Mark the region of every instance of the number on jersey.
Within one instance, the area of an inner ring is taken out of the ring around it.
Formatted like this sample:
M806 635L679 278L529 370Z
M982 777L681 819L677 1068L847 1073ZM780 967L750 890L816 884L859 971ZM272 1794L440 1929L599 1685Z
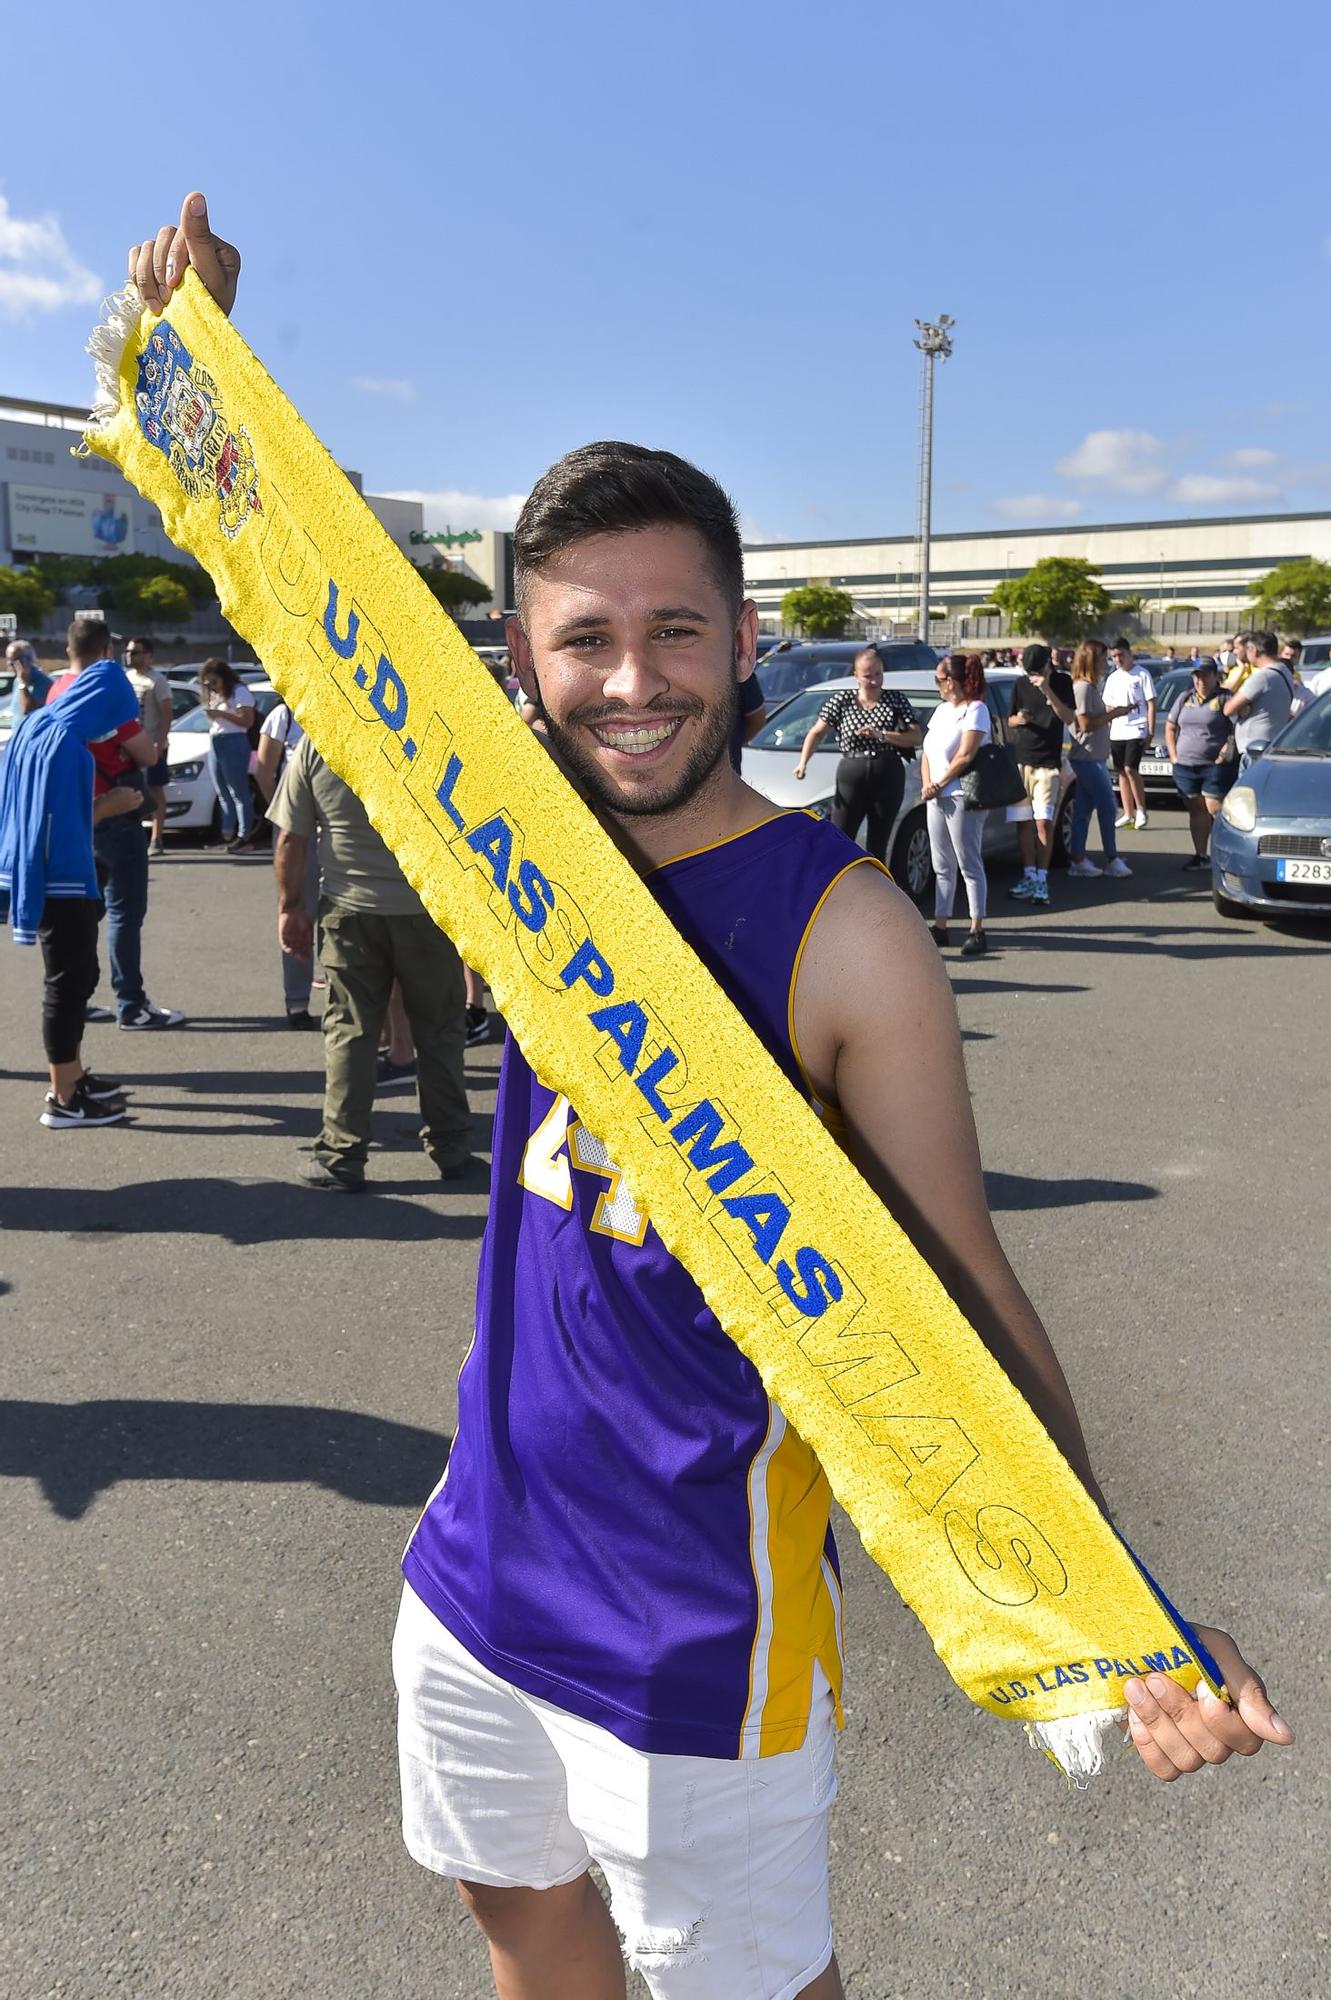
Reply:
M569 1212L573 1206L572 1169L576 1167L605 1181L606 1186L598 1198L590 1224L592 1231L632 1245L642 1245L649 1219L638 1210L623 1180L622 1172L610 1158L604 1144L584 1127L565 1096L559 1095L526 1144L518 1179L522 1187Z

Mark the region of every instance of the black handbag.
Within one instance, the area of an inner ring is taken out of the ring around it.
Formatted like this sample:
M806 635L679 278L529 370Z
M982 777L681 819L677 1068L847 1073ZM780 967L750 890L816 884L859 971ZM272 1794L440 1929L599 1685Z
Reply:
M959 787L967 811L984 811L1006 807L1024 800L1027 794L1014 749L1009 744L988 742L981 746L970 766L959 776Z

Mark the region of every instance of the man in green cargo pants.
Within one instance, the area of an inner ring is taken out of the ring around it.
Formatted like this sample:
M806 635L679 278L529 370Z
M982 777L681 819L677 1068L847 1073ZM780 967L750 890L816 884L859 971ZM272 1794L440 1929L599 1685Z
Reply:
M310 1159L299 1168L300 1179L320 1189L352 1193L364 1190L380 1030L395 979L400 987L415 1044L423 1146L444 1181L461 1178L473 1164L463 1072L465 1031L463 970L455 948L433 922L349 787L328 768L307 736L289 760L267 815L277 829L274 852L279 904L279 939L282 951L308 957L315 941L301 892L310 841L318 837L320 862L319 957L329 981L324 1020L326 1075L322 1128Z

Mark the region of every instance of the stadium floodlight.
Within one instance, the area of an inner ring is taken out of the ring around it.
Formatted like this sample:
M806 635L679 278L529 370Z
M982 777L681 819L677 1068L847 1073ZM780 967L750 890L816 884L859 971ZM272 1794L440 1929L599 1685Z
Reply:
M935 322L914 320L918 332L914 344L922 352L921 437L918 493L919 509L919 637L927 642L930 636L930 586L934 373L935 361L948 359L953 352L951 330L955 324L954 317L944 314Z

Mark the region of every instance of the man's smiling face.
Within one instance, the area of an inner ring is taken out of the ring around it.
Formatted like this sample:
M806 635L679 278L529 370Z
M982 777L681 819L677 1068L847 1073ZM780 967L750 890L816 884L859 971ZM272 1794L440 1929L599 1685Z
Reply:
M727 749L737 710L737 682L752 673L757 633L757 612L749 602L737 612L716 579L706 545L692 527L672 525L593 535L562 551L524 581L522 621L509 620L509 642L523 692L539 705L554 745L598 806L624 817L671 814L710 783L728 778Z

